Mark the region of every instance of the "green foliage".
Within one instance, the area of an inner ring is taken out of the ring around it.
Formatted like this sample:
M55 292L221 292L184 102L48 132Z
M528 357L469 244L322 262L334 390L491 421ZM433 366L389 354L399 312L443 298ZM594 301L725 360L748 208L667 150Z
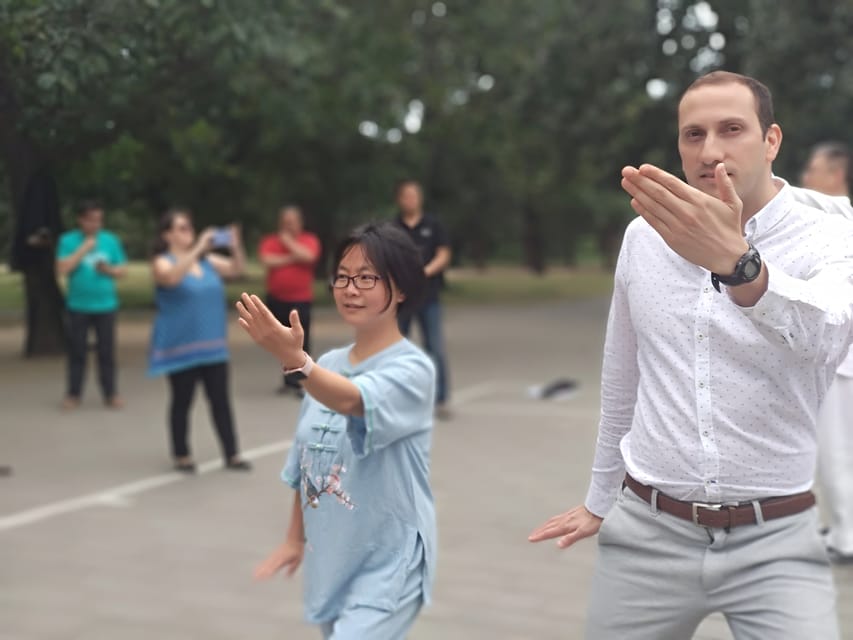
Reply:
M499 255L517 255L533 266L550 258L574 263L591 237L606 254L632 213L618 183L621 166L649 161L679 171L674 138L675 105L680 91L701 72L720 66L761 77L775 92L778 118L787 134L776 172L795 178L809 145L825 138L850 139L853 86L848 35L853 27L853 0L800 2L713 0L626 0L617 4L585 0L526 0L419 4L406 0L367 2L275 0L0 0L0 143L6 147L7 172L11 173L8 123L35 147L57 176L67 208L78 198L96 196L106 201L109 223L122 231L135 257L144 256L156 216L173 202L192 206L200 225L242 220L251 246L274 222L276 208L288 200L301 202L326 247L358 220L393 215L392 186L399 177L414 176L426 185L428 208L440 214L452 231L457 260L482 264ZM646 92L648 80L665 80L669 91L657 101Z

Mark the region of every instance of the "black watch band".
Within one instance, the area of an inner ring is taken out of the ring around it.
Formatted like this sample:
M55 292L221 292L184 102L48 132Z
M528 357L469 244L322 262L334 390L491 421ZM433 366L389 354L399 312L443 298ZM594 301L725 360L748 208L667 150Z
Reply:
M729 276L722 276L712 271L711 276L712 285L720 293L720 283L730 286L736 286L752 282L761 274L762 262L760 255L753 245L749 243L747 252L743 254L737 262L733 273Z

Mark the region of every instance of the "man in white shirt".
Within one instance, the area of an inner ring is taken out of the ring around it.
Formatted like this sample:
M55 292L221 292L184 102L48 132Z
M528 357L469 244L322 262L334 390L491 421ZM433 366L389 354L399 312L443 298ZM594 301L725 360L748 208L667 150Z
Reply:
M840 564L853 564L853 352L849 352L836 371L836 379L826 394L818 419L818 477L822 486L829 526L826 542L831 561ZM853 209L849 197L850 154L846 145L838 142L826 142L813 147L802 176L803 189L793 189L796 200L853 220Z
M735 638L838 639L833 578L820 536L811 488L815 470L817 410L853 338L853 224L839 217L824 215L794 200L790 187L773 179L771 167L781 145L782 131L774 121L771 94L758 80L726 72L714 72L696 80L681 97L678 110L678 146L687 183L651 165L624 168L622 184L639 216L627 229L617 265L603 361L601 419L589 491L584 504L550 519L529 535L532 542L558 537L559 548L599 533L599 554L590 596L587 637L596 640L682 640L691 636L702 619L713 612L723 612Z

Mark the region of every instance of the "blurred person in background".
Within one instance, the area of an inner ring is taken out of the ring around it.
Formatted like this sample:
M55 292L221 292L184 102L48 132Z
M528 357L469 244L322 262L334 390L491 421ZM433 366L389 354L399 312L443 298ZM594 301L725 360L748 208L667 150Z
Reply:
M417 304L425 285L421 259L411 239L390 221L356 228L337 248L331 285L338 313L355 332L355 343L326 353L315 363L303 348L303 332L297 312L291 312L291 329L279 322L257 296L245 294L237 305L241 324L257 343L275 356L284 369L303 378L307 394L302 404L293 444L280 477L295 490L289 527L285 539L255 571L256 578L267 578L284 569L291 576L305 559L304 604L307 621L320 625L325 639L403 639L432 590L436 553L435 509L429 479L435 375L432 359L399 332L398 316Z
M440 300L440 292L444 285L444 272L449 267L452 257L449 237L444 227L436 217L424 212L422 187L416 180L406 179L397 184L395 194L398 213L395 223L410 236L419 250L427 280L426 292L422 304L399 317L402 334L408 336L413 317L418 321L425 350L434 359L437 375L437 386L435 402L436 417L447 420L450 416L449 404L449 377L443 332L442 306Z
M220 445L226 470L248 471L252 466L240 457L230 398L225 291L223 278L236 278L244 272L245 258L239 225L231 225L222 239L224 229L208 228L196 237L190 211L173 207L160 220L151 266L156 289L155 298L157 308L150 344L148 373L152 376L167 374L170 388L169 423L174 469L192 474L197 469L188 444L189 416L197 383L202 382ZM229 257L212 251L217 244L229 250Z
M115 338L116 316L119 305L115 279L125 276L127 259L121 242L117 236L103 228L104 210L98 202L86 201L77 208L77 228L61 234L56 252L58 276L67 276L66 306L68 311L69 334L67 391L61 406L68 411L79 406L84 382L90 329L94 329L100 386L104 402L108 407L116 409L123 407L123 402L117 391L115 355Z
M835 381L830 387L821 407L818 419L818 477L822 487L829 523L825 539L831 560L838 564L853 564L853 350L837 368ZM813 148L802 175L802 184L805 189L793 189L796 199L828 212L853 220L853 210L849 196L851 163L849 148L842 143L833 141L819 144Z
M678 103L678 149L686 182L650 164L622 169L622 184L638 217L629 225L619 256L605 342L601 390L601 417L589 489L585 503L546 522L529 535L532 542L556 538L561 549L598 534L598 553L589 602L586 637L597 640L654 640L690 638L706 615L722 612L735 639L839 639L835 587L828 557L819 534L813 487L817 449L817 414L836 370L853 338L853 223L796 202L790 186L772 177L772 166L783 140L768 88L753 78L717 70L694 80Z
M321 255L321 245L316 235L304 229L304 218L302 210L297 205L286 205L279 211L278 232L263 237L258 248L259 260L266 269L266 305L278 320L286 326L290 326L290 312L296 309L304 332L304 350L311 354L310 330L312 305L314 297L313 288L316 267ZM301 398L304 394L300 381L284 375L280 393L292 391Z

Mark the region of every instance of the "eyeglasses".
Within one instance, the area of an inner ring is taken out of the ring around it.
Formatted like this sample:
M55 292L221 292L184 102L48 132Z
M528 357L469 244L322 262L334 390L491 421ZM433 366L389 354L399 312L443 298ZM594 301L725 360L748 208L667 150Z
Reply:
M382 277L377 275L369 274L358 274L354 276L350 276L339 274L332 279L331 284L333 288L340 289L346 289L349 285L351 281L357 289L364 290L373 289Z

